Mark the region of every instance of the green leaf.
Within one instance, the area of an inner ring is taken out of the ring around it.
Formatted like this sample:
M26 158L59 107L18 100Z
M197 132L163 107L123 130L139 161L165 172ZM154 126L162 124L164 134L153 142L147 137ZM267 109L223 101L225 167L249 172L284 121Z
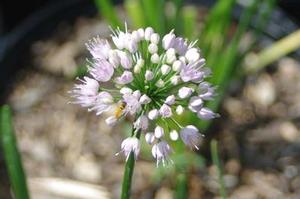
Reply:
M113 4L111 0L95 0L95 3L98 9L100 14L109 22L113 29L114 28L119 27L123 27L123 23L121 23L115 10Z
M146 21L141 4L138 0L125 0L124 4L126 11L126 12L130 18L130 19L132 23L133 28L139 28L146 27Z
M1 113L0 117L1 121L0 125L1 137L1 143L3 148L5 159L6 164L8 171L13 192L16 199L29 199L29 195L27 187L26 179L22 164L20 153L19 153L16 140L13 129L11 111L8 105L5 105L1 107Z
M196 7L192 6L187 6L182 9L182 13L183 27L184 27L183 32L184 36L190 39L190 41L193 37L195 32L197 32L197 29L195 29L197 26L197 20L196 22L197 16L197 11ZM179 19L178 21L180 21Z
M145 16L147 24L145 25L153 27L159 34L164 34L166 30L165 28L166 26L166 18L164 10L165 8L165 0L141 0L141 4L143 9L143 12Z

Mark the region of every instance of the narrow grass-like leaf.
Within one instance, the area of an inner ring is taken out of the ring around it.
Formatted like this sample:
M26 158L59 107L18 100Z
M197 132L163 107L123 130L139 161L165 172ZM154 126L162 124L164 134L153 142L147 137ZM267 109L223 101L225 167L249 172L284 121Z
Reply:
M133 28L138 28L145 27L146 25L145 14L144 16L143 10L141 4L138 0L125 0L124 4L126 11L126 12L130 18L130 19L132 23Z
M226 199L227 197L225 186L224 182L222 169L220 159L218 153L218 145L216 140L212 140L210 144L211 150L211 155L213 163L215 166L217 170L218 180L220 187L220 195L222 199Z
M114 8L113 4L111 0L95 0L95 3L98 9L100 14L106 19L113 28L119 27L123 27L124 22L121 23L120 19L119 19L117 14Z
M183 0L173 0L173 2L175 6L174 24L175 32L180 35L182 35L184 32L184 27L185 29L183 22Z
M206 105L214 111L218 111L217 110L220 104L226 91L230 81L232 78L235 66L237 66L239 54L239 46L242 36L246 31L250 24L252 18L256 12L259 4L259 0L254 0L251 5L247 7L243 13L237 29L232 40L223 53L219 55L216 63L216 67L214 67L213 74L214 74L210 80L214 85L218 85L218 96L214 100L210 102ZM202 121L197 125L202 129L207 129L212 121Z
M184 199L188 198L188 188L187 175L184 173L179 173L178 175L177 173L176 182L176 190L174 194L174 198L177 199Z
M271 63L288 54L300 48L300 29L282 39L276 42L269 47L263 50L255 56L254 54L251 62L245 62L246 72L248 73L252 73L257 71L261 69Z
M219 0L216 4L211 10L208 16L203 29L201 33L200 39L200 44L204 54L207 58L209 55L208 63L209 65L214 66L213 63L215 56L221 49L225 40L226 40L226 33L229 27L231 20L231 14L235 1L236 0ZM212 49L213 53L209 53ZM210 63L209 59L212 63Z
M146 19L147 25L153 27L158 33L163 34L165 33L166 22L165 19L166 19L164 10L165 8L165 0L141 0L143 11L144 14Z
M196 29L197 25L197 20L196 22L197 16L197 11L196 7L192 6L186 6L182 9L182 13L183 29L183 34L186 38L193 39L194 33L198 30Z
M17 144L13 129L11 111L8 105L1 106L1 110L0 121L1 119L0 128L0 133L2 147L4 152L5 160L13 192L16 199L29 199L29 195L27 187L26 179L23 168L20 154L18 150Z

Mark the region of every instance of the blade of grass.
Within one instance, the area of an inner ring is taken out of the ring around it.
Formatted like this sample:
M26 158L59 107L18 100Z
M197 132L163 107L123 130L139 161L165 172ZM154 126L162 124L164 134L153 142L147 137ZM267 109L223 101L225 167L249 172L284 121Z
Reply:
M11 111L8 105L5 105L1 107L1 113L0 117L1 121L0 125L1 135L1 141L4 153L6 164L8 171L13 192L16 199L29 199L29 195L27 187L26 179L22 164L20 153L19 153L13 129Z
M183 29L183 35L191 40L193 37L193 33L198 30L195 30L195 27L197 27L196 23L197 15L197 11L196 7L192 6L187 6L182 9L182 13Z
M146 26L146 22L145 18L141 4L138 0L126 0L124 4L126 11L126 12L129 16L131 20L133 28L139 28L144 27Z
M176 191L174 193L174 198L177 199L184 199L188 198L188 194L187 177L185 173L179 173L178 175L177 173L176 182Z
M222 199L226 199L227 197L224 181L223 177L223 173L222 171L220 159L218 153L218 145L216 140L212 140L211 143L210 148L211 146L211 155L213 163L215 166L217 170L218 180L220 187L220 195Z
M284 56L300 48L300 29L299 29L286 37L276 42L269 47L263 50L257 55L253 55L251 61L252 62L245 62L245 72L248 73L252 73L256 72L266 66Z
M217 110L220 104L226 91L233 74L235 65L236 67L239 53L239 44L243 34L245 33L250 24L252 18L256 12L260 1L258 0L254 0L251 5L246 8L242 15L240 22L232 40L218 60L214 69L212 74L214 74L210 80L214 85L218 85L218 96L212 101L211 101L206 105L214 111L218 111ZM210 125L211 121L201 121L197 126L205 131Z
M203 52L206 57L209 56L211 50L218 51L220 51L220 48L223 46L224 40L226 37L226 33L229 27L229 26L231 19L231 14L235 1L236 0L219 0L211 10L208 16L203 29L200 36L199 43L201 44L201 48ZM210 57L218 53L214 52ZM209 59L213 61L215 59Z
M158 33L163 34L165 33L165 14L164 10L165 6L165 0L141 0L141 4L143 9L143 12L145 16L147 24L147 26L150 26L154 28Z
M185 28L183 24L183 14L182 10L183 6L183 0L173 0L173 2L175 6L175 11L174 22L174 26L176 34L182 35L184 32L184 28Z
M95 0L95 3L98 9L100 14L105 17L105 18L113 28L119 27L123 27L123 23L121 23L115 10L113 4L111 0Z

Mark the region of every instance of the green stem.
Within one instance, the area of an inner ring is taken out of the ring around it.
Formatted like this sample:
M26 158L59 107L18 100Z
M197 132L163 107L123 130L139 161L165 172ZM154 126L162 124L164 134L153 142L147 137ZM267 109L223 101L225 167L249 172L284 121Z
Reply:
M135 153L131 152L126 162L125 167L123 178L122 187L121 199L128 199L130 198L131 190L132 179L135 163L135 159L134 154ZM139 131L136 132L136 136L139 140L140 138L141 132ZM134 136L135 129L133 127L132 132L132 136Z
M132 177L134 169L135 161L134 157L134 153L132 152L131 152L127 161L126 162L124 174L123 178L122 189L121 199L128 199L130 198L130 194L132 179Z
M29 199L29 196L26 182L26 178L24 172L21 160L21 157L18 150L15 136L13 130L11 114L11 110L10 110L9 106L5 105L1 107L1 114L0 133L1 142L3 149L5 157L6 164L8 171L13 192L16 199Z
M174 197L176 199L186 199L188 196L187 176L186 173L181 173L177 175L176 182L176 189Z

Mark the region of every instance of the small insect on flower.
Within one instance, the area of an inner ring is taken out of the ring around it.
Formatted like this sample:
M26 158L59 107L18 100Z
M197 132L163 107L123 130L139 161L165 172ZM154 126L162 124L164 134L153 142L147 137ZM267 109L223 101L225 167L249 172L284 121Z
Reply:
M196 45L196 41L190 42L186 39L176 36L174 29L162 37L151 27L143 28L130 32L125 23L125 31L118 29L112 30L111 41L102 39L98 36L87 43L87 47L91 55L88 64L88 73L73 89L70 93L75 99L73 103L78 104L99 115L116 107L111 115L105 121L109 126L113 126L123 117L130 115L134 118L132 136L124 141L121 148L127 159L130 152L134 152L137 159L140 148L139 137L144 134L146 142L152 146L152 154L156 161L163 164L171 162L169 156L172 150L166 138L171 137L174 142L180 137L184 144L193 149L198 149L202 136L196 127L191 124L184 127L176 118L183 113L189 112L202 120L208 120L220 116L206 107L206 101L214 100L216 87L204 80L211 75L211 71L205 66L205 60L201 55L201 51ZM111 87L104 87L104 82L110 82Z
M120 101L119 104L114 113L114 116L118 119L124 114L124 110L126 107L126 102L122 101Z

